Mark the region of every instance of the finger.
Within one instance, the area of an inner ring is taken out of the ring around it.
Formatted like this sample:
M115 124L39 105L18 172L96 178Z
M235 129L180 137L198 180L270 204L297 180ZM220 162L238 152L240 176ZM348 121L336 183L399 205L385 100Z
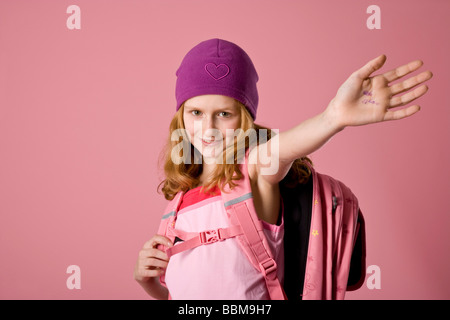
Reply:
M151 278L160 276L166 271L163 269L140 269L139 271L139 275L144 278Z
M147 268L166 268L168 264L168 262L153 258L147 258L142 261L142 266L146 267Z
M410 78L400 83L393 85L390 87L391 95L395 95L402 92L406 91L430 79L433 75L430 71L425 71L416 76Z
M390 102L389 104L391 108L400 106L405 105L418 98L425 94L428 90L428 87L425 85L423 85L406 94L396 97L391 98Z
M410 116L414 114L420 110L420 106L418 105L414 105L400 110L386 112L384 119L384 121L395 120L397 120L405 118Z
M421 60L414 60L416 61L409 62L409 63L402 66L401 66L382 74L382 75L386 80L388 83L398 79L412 72L413 72L419 68L424 64Z
M155 248L159 245L162 245L170 247L173 246L172 241L168 238L164 236L160 235L154 235L150 240L145 243L143 248Z
M170 259L164 251L152 248L149 249L143 249L139 252L139 256L141 259L152 258L156 258L162 260L167 261Z
M365 65L354 73L356 76L363 80L368 78L372 73L381 68L384 64L386 60L386 56L383 54L370 61Z

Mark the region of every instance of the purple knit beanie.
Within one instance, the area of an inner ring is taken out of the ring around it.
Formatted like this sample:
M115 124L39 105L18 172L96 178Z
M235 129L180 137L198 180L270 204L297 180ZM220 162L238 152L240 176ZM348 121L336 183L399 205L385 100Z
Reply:
M180 66L176 72L177 77L175 94L176 94L177 105L176 110L178 110L183 102L190 98L201 95L210 94L218 94L228 96L237 100L244 104L255 121L258 104L258 93L256 84L259 78L255 68L250 58L245 51L234 43L224 40L215 38L201 42L190 50L183 59Z

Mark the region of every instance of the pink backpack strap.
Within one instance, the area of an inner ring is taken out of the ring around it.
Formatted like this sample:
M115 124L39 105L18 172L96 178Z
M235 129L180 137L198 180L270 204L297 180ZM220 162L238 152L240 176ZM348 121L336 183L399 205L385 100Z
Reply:
M168 237L172 242L176 238L168 232L171 226L175 224L176 215L179 206L181 202L182 197L185 192L181 191L176 194L176 195L168 204L163 214L158 230L157 234L162 235ZM166 287L165 280L165 276L164 274L160 276L160 283ZM162 245L158 245L158 249L165 251L168 249L167 247Z
M239 223L243 231L245 241L239 242L246 252L252 258L253 265L259 269L264 277L271 300L285 300L285 295L277 276L277 265L275 261L265 238L260 221L255 220L245 202L242 203L230 205L227 209L231 216L235 216Z
M167 254L169 258L175 254L182 252L186 250L192 249L201 245L205 245L221 241L238 236L243 234L242 228L239 226L232 226L227 228L221 228L213 230L209 230L201 232L186 232L181 230L175 229L169 227L168 233L170 236L177 237L184 240L183 242L166 250L166 254Z
M261 272L264 277L271 300L286 300L285 295L277 275L277 265L274 259L263 230L262 224L258 217L254 206L247 166L248 156L249 150L247 150L244 163L241 164L241 171L244 177L237 186L231 190L227 184L222 195L224 205L232 225L239 225L242 229L243 235L238 237L238 242L254 267Z
M168 233L168 228L169 226L174 224L176 218L176 214L178 210L179 205L181 204L181 200L183 196L184 192L180 190L175 196L168 204L163 214L158 230L157 234L166 236L173 240Z

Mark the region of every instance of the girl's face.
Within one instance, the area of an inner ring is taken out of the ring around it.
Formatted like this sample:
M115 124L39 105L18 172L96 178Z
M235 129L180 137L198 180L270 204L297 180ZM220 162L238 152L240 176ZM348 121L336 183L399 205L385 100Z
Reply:
M225 150L226 146L234 141L233 137L234 131L240 127L241 119L240 107L233 98L226 96L213 94L197 96L189 99L185 102L183 116L185 129L186 129L191 142L197 150L201 151L204 157L211 158L218 156L217 150Z

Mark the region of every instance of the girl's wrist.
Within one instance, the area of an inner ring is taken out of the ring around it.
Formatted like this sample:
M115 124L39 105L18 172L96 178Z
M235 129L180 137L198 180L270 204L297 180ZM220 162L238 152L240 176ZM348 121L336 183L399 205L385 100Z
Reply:
M331 131L332 129L333 135L343 130L346 126L342 120L340 119L339 114L337 111L338 109L335 103L334 99L332 99L329 104L328 106L322 114L322 116L328 128L329 127Z

